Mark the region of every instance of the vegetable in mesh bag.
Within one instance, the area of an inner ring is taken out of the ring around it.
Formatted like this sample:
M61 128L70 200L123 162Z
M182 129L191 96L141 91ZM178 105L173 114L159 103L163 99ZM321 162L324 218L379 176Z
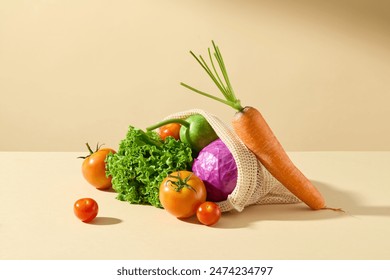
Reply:
M237 167L237 182L233 190L225 200L217 202L222 212L233 210L241 211L246 207L250 205L259 204L288 203L296 203L301 201L282 185L279 181L274 178L255 156L245 145L231 128L217 117L201 109L193 109L187 111L175 113L167 117L167 119L174 118L179 118L184 119L193 114L199 114L203 115L215 131L219 138L227 147L234 159Z
M194 161L192 169L195 175L202 179L206 186L207 194L207 201L218 202L226 200L229 194L231 194L235 187L237 182L237 166L233 156L227 147L222 141L221 139L217 139L202 149Z

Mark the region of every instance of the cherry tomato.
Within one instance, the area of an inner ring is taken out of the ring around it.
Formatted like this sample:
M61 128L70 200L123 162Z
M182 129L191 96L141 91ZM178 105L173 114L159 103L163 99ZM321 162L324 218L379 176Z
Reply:
M82 173L85 179L92 185L98 189L107 189L112 186L111 181L112 178L106 176L106 165L105 161L108 154L111 153L116 153L116 151L112 149L108 148L104 148L100 149L97 145L96 151L92 151L87 142L87 146L90 152L90 155L83 157L84 159L82 166Z
M198 208L196 214L199 221L200 222L205 225L210 226L216 224L219 220L221 216L221 211L219 207L216 203L207 201L207 202L202 203Z
M178 218L187 218L195 215L198 208L206 199L206 189L202 180L190 171L179 171L177 172L173 172L164 179L160 186L159 198L162 205L168 212Z
M171 136L177 140L181 139L180 138L180 131L181 125L177 123L171 123L160 127L159 130L159 134L162 140L165 140L166 137Z
M98 205L96 201L94 199L90 198L81 198L74 203L74 212L77 217L82 221L87 223L91 221L97 216L98 212Z

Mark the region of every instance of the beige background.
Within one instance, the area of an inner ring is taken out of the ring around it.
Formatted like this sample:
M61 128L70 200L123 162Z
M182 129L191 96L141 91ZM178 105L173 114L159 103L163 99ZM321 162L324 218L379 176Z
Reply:
M224 55L234 88L244 105L252 105L260 109L286 149L291 151L330 150L390 150L390 109L390 2L377 0L369 1L352 0L324 1L315 0L233 1L180 0L160 1L98 1L94 0L60 1L38 0L34 1L0 0L0 151L83 151L86 140L91 143L102 142L115 147L124 136L129 124L143 128L174 112L200 107L218 115L228 122L235 111L227 107L190 92L178 85L183 81L205 90L217 91L189 54L189 49L205 55L212 38L218 43Z

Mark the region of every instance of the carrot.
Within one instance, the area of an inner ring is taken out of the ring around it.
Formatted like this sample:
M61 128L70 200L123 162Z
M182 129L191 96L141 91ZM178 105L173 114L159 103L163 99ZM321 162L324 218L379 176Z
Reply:
M214 57L218 64L222 78L222 80L216 69L210 47L208 50L209 57L211 64L211 69L202 56L197 57L192 51L190 53L198 62L207 73L225 97L225 99L220 98L205 92L196 89L182 82L181 85L200 94L223 103L237 110L232 121L232 125L234 130L238 136L248 148L258 159L269 172L283 185L298 198L312 209L316 210L321 209L328 209L325 205L325 201L322 195L317 189L302 173L293 163L262 115L255 107L245 107L241 106L241 102L236 97L230 82L222 56L218 48L212 40L214 51Z

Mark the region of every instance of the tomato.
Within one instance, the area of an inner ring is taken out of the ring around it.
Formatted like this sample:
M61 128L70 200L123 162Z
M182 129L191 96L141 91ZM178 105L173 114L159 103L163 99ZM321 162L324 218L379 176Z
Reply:
M221 216L221 211L219 207L216 203L207 201L207 202L202 203L197 210L196 214L199 221L200 222L205 225L210 226L216 224L219 220Z
M90 152L90 155L83 157L84 159L82 166L82 173L85 179L92 185L98 189L107 189L111 187L111 177L106 177L106 164L105 162L106 158L109 153L116 153L116 151L112 149L108 148L104 148L100 149L97 147L95 152L92 151L88 144L86 144Z
M181 125L178 123L171 123L161 126L159 129L159 134L162 140L165 140L166 137L171 136L177 140L181 139L180 138L180 131Z
M190 171L179 171L177 172L173 172L164 179L160 186L159 198L162 205L168 212L178 218L187 218L195 215L198 208L206 199L206 188L202 180Z
M94 199L90 198L81 198L74 203L74 212L77 217L82 221L87 223L91 221L97 216L98 212L98 205L96 201Z

